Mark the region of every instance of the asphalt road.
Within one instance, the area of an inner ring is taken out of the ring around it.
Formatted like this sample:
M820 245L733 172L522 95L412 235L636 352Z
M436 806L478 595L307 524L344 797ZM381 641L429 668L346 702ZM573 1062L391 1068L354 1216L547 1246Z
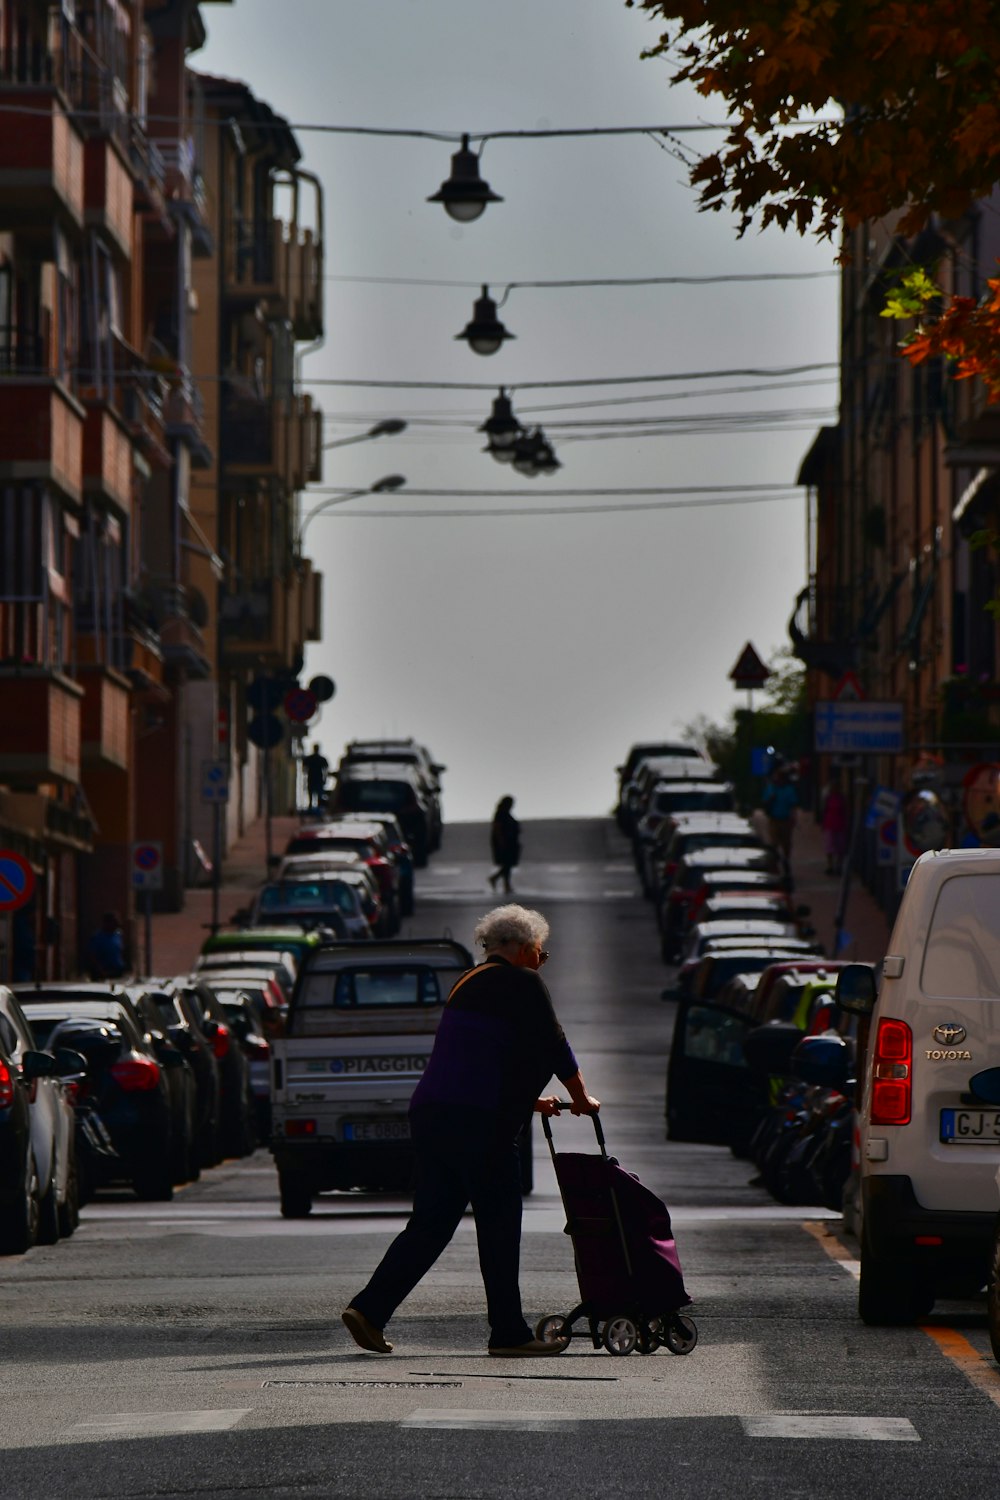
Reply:
M338 1317L406 1216L404 1200L341 1193L322 1199L307 1222L280 1219L274 1170L266 1153L215 1170L162 1206L106 1195L89 1208L74 1240L0 1261L0 1497L291 1496L470 1500L474 1497L739 1496L751 1500L884 1495L982 1500L1000 1488L1000 1373L989 1355L982 1304L943 1307L919 1330L866 1330L856 1318L855 1248L829 1214L778 1207L748 1181L752 1170L719 1148L671 1145L663 1141L663 1082L673 1008L658 999L664 980L649 912L637 893L625 843L608 822L528 824L516 898L543 908L552 923L547 979L591 1090L601 1096L609 1148L669 1203L701 1339L692 1355L615 1358L580 1341L555 1360L507 1363L485 1357L486 1326L471 1222L391 1323L397 1353L386 1359L356 1350ZM536 1138L536 1190L526 1205L521 1280L527 1316L567 1311L577 1299L572 1253L542 1136ZM457 826L419 882L414 934L450 933L469 942L474 919L495 902L486 888L486 829ZM555 1125L564 1149L592 1150L590 1122L565 1119Z

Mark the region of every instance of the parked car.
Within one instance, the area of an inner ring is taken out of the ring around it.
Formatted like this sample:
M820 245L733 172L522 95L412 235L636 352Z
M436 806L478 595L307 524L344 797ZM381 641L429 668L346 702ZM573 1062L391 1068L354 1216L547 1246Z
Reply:
M262 886L254 898L250 911L251 927L256 920L267 922L286 917L304 925L312 924L320 928L330 928L330 918L339 918L343 924L347 938L357 940L371 937L372 925L364 909L362 891L345 872L341 875L319 874L313 878L275 881ZM198 964L204 968L219 967L209 964ZM376 909L375 921L380 919L380 909Z
M774 850L757 847L734 848L724 847L689 851L679 856L672 880L662 885L657 899L657 920L660 932L661 952L665 962L675 962L680 952L681 939L691 925L693 912L699 902L707 898L713 880L731 874L733 878L752 878L753 882L764 881L780 884L781 877L777 874L778 858Z
M441 776L447 767L433 761L429 751L413 740L385 739L366 741L354 741L348 744L337 768L338 776L343 768L362 764L380 766L386 765L406 766L416 773L427 799L430 819L429 849L433 851L440 847L442 838Z
M401 909L401 882L399 868L391 852L388 839L382 826L370 823L341 823L336 820L300 830L290 840L285 852L286 859L292 856L357 854L377 879L382 902L386 912L386 924L393 934L398 929Z
M759 856L757 868L777 868L777 857L774 851L766 847L747 820L730 814L692 814L679 817L669 842L655 868L654 899L658 910L676 876L682 860L698 851L747 850Z
M160 1001L170 998L162 993L158 994L144 985L129 986L125 989L152 1044L157 1058L163 1067L170 1099L172 1180L175 1186L199 1178L201 1167L197 1145L198 1115L197 1081L185 1049L171 1033L169 1022L164 1017Z
M681 741L662 740L664 741L639 742L630 746L623 763L615 768L618 782L618 789L614 813L622 832L627 832L624 803L624 793L642 761L657 758L682 758L688 760L703 759L702 752L694 745Z
M215 1165L222 1159L222 1087L216 1039L206 1034L202 1027L200 1013L183 990L178 990L171 979L151 978L144 981L145 995L160 1017L160 1025L183 1055L191 1072L195 1088L194 1170Z
M241 946L203 952L196 961L195 968L198 974L204 973L211 974L239 969L272 976L284 996L286 1004L290 998L298 968L294 955L290 950L242 945Z
M275 879L279 883L329 876L343 879L360 891L362 908L374 936L393 936L395 929L390 930L392 916L383 903L382 894L376 874L356 853L328 851L316 854L286 856L278 867Z
M218 994L238 990L252 1000L259 1012L264 1036L270 1039L284 1034L287 1015L287 1005L275 981L262 973L237 968L233 970L215 971L199 971L199 979Z
M682 952L685 960L701 956L713 941L729 938L738 944L746 944L747 940L754 938L775 948L780 948L786 940L800 939L799 929L794 922L761 918L701 921L692 927L685 940Z
M335 817L345 812L365 812L390 813L397 818L412 852L416 867L424 867L439 835L434 806L414 768L403 763L377 762L351 762L340 769L329 802L330 814Z
M230 988L216 988L215 993L224 1010L230 1030L247 1059L251 1094L258 1143L267 1143L271 1132L271 1049L263 1010L258 1000L248 992L237 986Z
M78 1182L75 1148L75 1117L61 1075L68 1072L65 1055L60 1061L40 1047L9 989L0 989L0 1182L0 1254L21 1254L38 1242L51 1243L75 1230L79 1216Z
M398 819L389 813L343 812L338 815L338 822L349 825L365 822L375 824L383 830L389 851L395 859L399 871L401 915L412 916L414 909L414 862L412 850L404 835Z
M262 950L290 954L296 965L300 965L306 953L320 946L321 938L317 932L297 924L273 924L267 927L257 927L250 931L245 927L223 928L206 939L200 952L205 955L221 954L237 952L251 956Z
M248 1063L243 1051L234 1042L224 1009L213 990L196 974L175 977L167 983L168 991L183 1002L210 1043L218 1061L221 1086L221 1146L225 1156L240 1157L251 1154L256 1143Z
M662 781L697 780L711 780L716 770L705 757L697 753L693 755L671 755L646 758L639 763L622 793L622 830L632 837L639 820L646 811L655 786Z
M58 1045L79 1052L87 1062L84 1090L92 1097L117 1153L117 1160L108 1164L115 1180L128 1179L140 1200L167 1201L173 1196L173 1168L170 1097L164 1070L172 1064L160 1062L126 994L110 995L106 987L94 985L95 993L84 998L68 998L34 989L19 996L37 1042L46 1046L58 1026Z
M734 809L733 786L729 783L693 779L655 783L646 809L637 820L633 836L633 852L644 894L649 895L655 882L655 869L660 863L679 814L702 812L731 813Z

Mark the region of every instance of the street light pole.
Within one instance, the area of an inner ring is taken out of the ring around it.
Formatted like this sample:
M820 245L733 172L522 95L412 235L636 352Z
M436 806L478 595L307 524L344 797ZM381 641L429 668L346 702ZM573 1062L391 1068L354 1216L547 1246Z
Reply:
M387 435L396 435L406 430L408 424L405 419L395 418L387 418L378 422L366 432L322 444L323 451Z
M381 493L395 491L403 487L407 482L405 476L392 474L378 480L370 486L349 491L322 502L306 515L300 527L296 542L296 556L302 558L305 534L310 522L318 515L334 506L370 493Z

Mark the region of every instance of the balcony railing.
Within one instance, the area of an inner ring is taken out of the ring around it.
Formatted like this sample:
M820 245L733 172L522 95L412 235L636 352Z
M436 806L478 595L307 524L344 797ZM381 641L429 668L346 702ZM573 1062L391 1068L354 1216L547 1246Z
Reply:
M0 133L0 229L43 230L55 221L75 233L82 229L84 214L84 143L57 94L50 88L27 89L0 83L0 105L24 105L25 114L3 116L5 124Z
M4 731L0 741L0 781L16 787L34 787L57 782L78 783L80 777L82 688L57 671L41 667L0 666L0 694L4 707Z

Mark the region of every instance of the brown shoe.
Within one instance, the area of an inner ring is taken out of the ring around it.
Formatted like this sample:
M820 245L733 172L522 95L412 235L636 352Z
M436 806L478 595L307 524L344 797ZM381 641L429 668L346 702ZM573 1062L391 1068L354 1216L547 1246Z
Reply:
M384 1354L392 1353L393 1345L385 1339L382 1331L375 1327L356 1307L350 1306L342 1312L342 1320L357 1344L366 1351Z
M488 1354L493 1357L528 1357L552 1355L560 1353L567 1347L569 1340L564 1338L548 1342L534 1338L520 1345L507 1347L489 1347Z

